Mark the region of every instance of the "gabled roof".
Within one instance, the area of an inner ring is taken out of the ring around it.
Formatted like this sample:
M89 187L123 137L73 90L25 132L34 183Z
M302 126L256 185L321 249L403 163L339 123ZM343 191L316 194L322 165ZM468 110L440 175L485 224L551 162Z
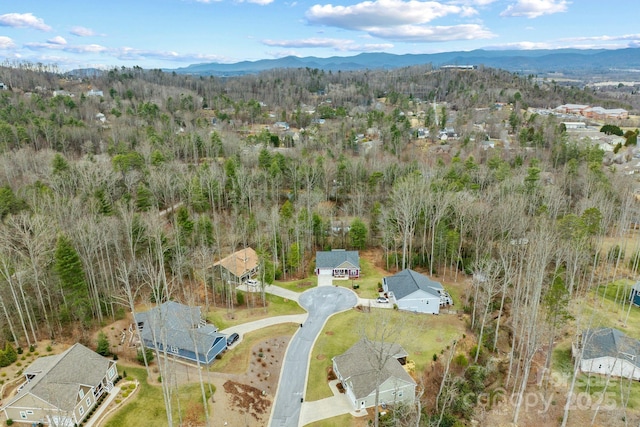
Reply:
M257 253L251 248L250 247L237 251L230 255L215 263L214 266L221 266L223 267L238 278L243 276L254 269L258 266L259 260Z
M114 363L79 343L78 342L64 352L58 355L42 357L34 361L23 373L28 374L36 374L7 405L8 406L28 393L37 397L64 411L73 411L78 401L78 393L81 386L95 386L100 383L105 376L110 365Z
M613 328L597 328L584 331L582 337L582 344L584 347L582 359L586 360L603 357L623 358L640 367L640 341L631 338L627 336L622 332Z
M403 382L415 384L415 382L402 366L397 359L409 355L400 345L393 343L383 343L373 342L365 338L359 341L344 353L333 358L335 364L343 379L350 381L356 399L364 398L376 390L376 376L378 376L378 385L382 384L389 379L396 379ZM384 363L381 369L379 364Z
M316 252L316 268L335 268L346 262L356 268L360 268L359 259L359 251L333 250L331 251L320 251Z
M440 283L432 280L428 277L410 269L405 269L392 276L387 277L383 279L385 282L389 291L393 292L396 300L403 298L419 290L432 294L435 297L440 297L439 291L443 291L444 289Z
M136 314L135 318L138 323L143 322L141 333L142 337L145 341L161 344L166 348L171 346L198 353L198 355L204 355L211 349L217 338L226 336L217 332L217 327L202 322L201 311L199 307L192 307L172 301L168 301L146 312Z

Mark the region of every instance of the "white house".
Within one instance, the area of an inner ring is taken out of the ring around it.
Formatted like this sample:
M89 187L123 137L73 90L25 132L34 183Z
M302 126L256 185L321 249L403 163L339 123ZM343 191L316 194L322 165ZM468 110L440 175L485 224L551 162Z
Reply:
M580 368L582 372L593 373L610 376L629 378L640 381L640 341L628 337L619 330L612 328L597 328L584 331L577 342L572 345L572 351L573 357L580 357Z
M384 292L388 295L391 301L398 306L398 309L403 310L421 313L425 313L438 314L441 306L452 304L451 296L444 289L440 283L432 280L426 276L409 269L405 269L392 276L383 278L382 284Z
M340 249L335 249L330 251L318 251L316 254L316 263L315 274L321 276L331 276L335 278L352 279L356 279L360 277L359 251L348 251Z

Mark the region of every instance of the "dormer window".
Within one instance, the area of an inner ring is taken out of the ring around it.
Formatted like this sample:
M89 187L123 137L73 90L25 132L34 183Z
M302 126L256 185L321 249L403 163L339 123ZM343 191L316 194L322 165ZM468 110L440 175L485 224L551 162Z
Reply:
M80 389L78 394L80 399L82 399L84 396L84 391L81 389Z

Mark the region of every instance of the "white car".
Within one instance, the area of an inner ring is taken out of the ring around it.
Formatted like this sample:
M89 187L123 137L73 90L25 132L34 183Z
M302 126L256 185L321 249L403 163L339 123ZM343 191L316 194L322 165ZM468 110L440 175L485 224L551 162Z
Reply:
M258 281L253 279L250 279L245 282L247 286L254 286L252 287L258 286L259 282Z
M378 297L376 300L377 303L389 303L389 299L385 297Z

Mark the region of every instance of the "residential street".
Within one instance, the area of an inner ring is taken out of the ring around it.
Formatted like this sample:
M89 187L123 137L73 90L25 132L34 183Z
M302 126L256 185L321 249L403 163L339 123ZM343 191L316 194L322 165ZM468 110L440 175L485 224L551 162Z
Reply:
M342 287L324 286L308 290L301 294L299 300L300 305L307 310L309 314L303 325L293 337L287 350L269 425L275 427L298 427L304 393L306 386L309 360L313 344L328 318L333 314L346 310L356 305L358 297L351 291Z

